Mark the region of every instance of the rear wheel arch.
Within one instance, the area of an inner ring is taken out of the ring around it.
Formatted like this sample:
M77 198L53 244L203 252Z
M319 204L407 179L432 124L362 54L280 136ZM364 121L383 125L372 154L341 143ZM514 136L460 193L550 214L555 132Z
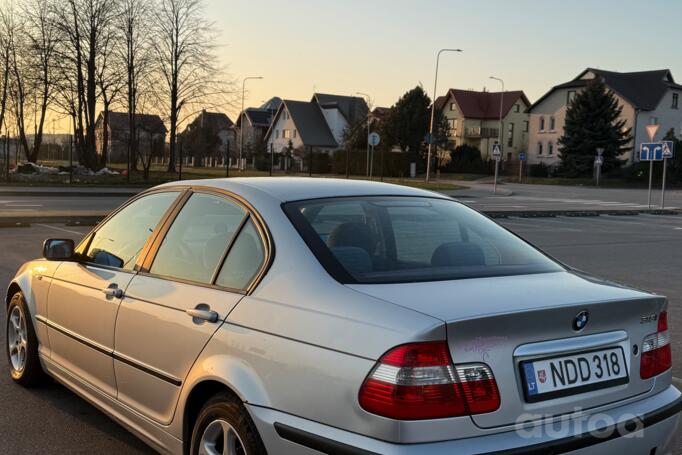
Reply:
M7 291L6 300L6 307L8 307L11 301L13 296L18 292L23 292L21 288L16 282L12 282L9 286Z
M189 452L194 424L205 403L211 398L217 394L224 393L243 404L243 401L238 394L227 385L221 382L214 380L205 380L194 385L192 389L189 393L185 402L183 417L183 453L188 454Z

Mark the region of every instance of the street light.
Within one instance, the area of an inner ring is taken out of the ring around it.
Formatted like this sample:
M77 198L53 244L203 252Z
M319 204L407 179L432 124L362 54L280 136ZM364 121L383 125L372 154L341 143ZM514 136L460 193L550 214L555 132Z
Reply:
M499 122L498 140L498 144L501 153L502 142L503 122L503 112L504 88L504 81L500 78L493 76L488 77L501 83L502 89L500 99ZM495 175L494 179L493 192L496 193L496 188L498 171L499 163L501 157L495 157Z
M366 175L369 176L370 174L370 147L369 143L370 125L370 118L368 110L367 119L367 148L366 155L367 159L366 170ZM371 112L371 99L370 95L362 92L357 92L355 93L366 97L366 100L368 108Z
M462 49L450 49L447 48L438 50L437 56L434 80L434 87L431 113L429 133L429 140L427 156L426 177L425 179L428 183L430 175L431 151L433 139L433 131L435 112L435 105L437 94L437 85L439 62L440 57L441 53L446 52L462 52Z
M240 116L244 116L245 85L247 80L263 79L263 76L250 76L252 77L247 77L243 79L242 88L242 96ZM242 167L243 143L243 118L240 122L240 139L239 162L239 171L243 170Z

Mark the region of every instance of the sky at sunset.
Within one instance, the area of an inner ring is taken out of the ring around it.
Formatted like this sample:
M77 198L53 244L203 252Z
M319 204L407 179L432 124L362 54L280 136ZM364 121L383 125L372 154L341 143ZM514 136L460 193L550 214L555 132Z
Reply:
M682 79L682 0L617 1L499 0L417 0L268 0L248 1L206 0L206 10L220 32L220 55L232 76L240 82L244 76L264 76L263 80L247 82L248 94L246 105L256 105L271 97L307 100L314 91L344 94L371 93L375 105L390 106L406 90L420 83L432 94L436 51L444 47L463 48L463 54L443 54L439 76L439 95L448 87L499 90L499 83L488 79L491 74L503 78L508 90L523 89L533 102L553 85L570 80L587 66L618 71L631 71L670 68L679 83Z

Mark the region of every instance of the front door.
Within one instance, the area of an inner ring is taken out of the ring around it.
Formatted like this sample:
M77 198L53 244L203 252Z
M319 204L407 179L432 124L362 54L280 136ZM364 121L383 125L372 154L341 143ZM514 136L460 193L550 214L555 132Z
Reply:
M49 290L46 322L51 349L51 360L83 380L112 396L116 396L116 386L113 363L114 337L114 327L122 295L135 274L135 265L142 250L156 227L179 193L175 191L148 194L133 201L119 211L86 239L82 246L82 261L61 263L54 276Z
M114 359L119 400L146 416L165 424L172 420L182 384L199 354L225 318L239 301L263 263L264 255L263 243L245 207L223 195L197 192L192 194L175 219L164 228L150 251L158 250L154 257L145 260L145 267L132 281L121 304L116 327ZM238 272L233 265L236 259L242 266Z

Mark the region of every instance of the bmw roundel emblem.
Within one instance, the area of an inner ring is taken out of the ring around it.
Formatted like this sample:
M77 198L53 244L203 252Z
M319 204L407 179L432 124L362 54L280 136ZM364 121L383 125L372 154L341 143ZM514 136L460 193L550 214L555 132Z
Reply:
M589 315L588 311L584 310L584 311L579 312L574 319L573 324L573 329L577 331L579 331L583 329L586 325L589 319Z

